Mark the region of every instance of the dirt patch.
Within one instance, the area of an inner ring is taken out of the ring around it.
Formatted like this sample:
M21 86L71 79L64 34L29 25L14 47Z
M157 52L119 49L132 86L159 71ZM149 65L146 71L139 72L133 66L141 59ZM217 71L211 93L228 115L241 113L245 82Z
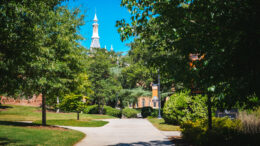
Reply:
M41 129L54 130L67 131L68 131L70 130L65 128L53 126L27 126L25 127L36 129Z

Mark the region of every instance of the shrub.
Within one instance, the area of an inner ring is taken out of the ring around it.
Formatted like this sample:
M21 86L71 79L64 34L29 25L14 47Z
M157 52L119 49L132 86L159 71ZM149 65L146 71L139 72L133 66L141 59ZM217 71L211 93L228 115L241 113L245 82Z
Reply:
M141 114L143 118L145 118L152 115L153 112L153 108L151 107L143 107L141 110Z
M151 114L152 117L158 117L159 110L157 109L153 109L153 112ZM162 111L163 111L161 108L161 114L162 116Z
M196 122L188 121L184 122L181 126L182 130L183 139L193 145L200 145L202 146L211 145L255 145L259 144L259 133L253 134L248 134L244 133L240 130L242 126L241 121L239 120L232 120L228 118L213 118L212 121L212 130L208 130L207 127L207 120L197 120Z
M109 106L104 106L103 109L103 114L112 116L120 118L121 116L121 111L118 109L113 108ZM84 111L84 113L89 114L99 114L98 109L98 105L89 105L91 106L87 106Z
M164 108L163 109L163 117L166 123L177 125L189 120L195 121L196 119L205 118L207 113L206 106L206 97L204 96L198 95L194 96L190 96L190 91L181 91L183 92L173 94L170 98L165 104Z
M106 115L114 116L115 117L121 118L121 111L118 109L113 108L109 106L104 106L104 110Z
M90 105L86 107L83 112L87 114L99 114L98 109L98 105Z
M136 118L138 113L139 112L134 109L128 108L124 108L122 112L122 116L123 115L128 118Z

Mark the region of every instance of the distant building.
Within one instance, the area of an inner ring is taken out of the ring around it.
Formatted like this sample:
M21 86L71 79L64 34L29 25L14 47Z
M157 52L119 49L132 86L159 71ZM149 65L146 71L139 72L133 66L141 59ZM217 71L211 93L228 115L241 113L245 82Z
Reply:
M93 48L101 48L100 42L99 38L100 40L98 29L99 24L98 23L98 19L96 14L96 12L93 20L95 22L92 24L93 28L93 33L91 39L92 39L91 41L90 50L91 52ZM112 44L110 50L111 51L113 51L114 50ZM105 49L107 49L106 46L105 44Z
M93 28L92 40L91 43L90 50L92 50L92 48L100 48L100 44L99 37L100 39L98 32L98 25L100 25L96 22L98 22L97 16L95 13L94 20L93 19L94 23L92 24Z

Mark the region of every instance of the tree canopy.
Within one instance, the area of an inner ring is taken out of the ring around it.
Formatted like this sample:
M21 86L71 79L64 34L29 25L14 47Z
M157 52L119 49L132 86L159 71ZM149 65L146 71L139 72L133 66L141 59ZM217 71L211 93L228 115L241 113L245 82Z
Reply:
M132 15L131 24L123 20L117 22L118 30L121 35L122 40L125 40L131 36L136 36L134 43L140 46L141 57L146 60L148 65L159 68L162 73L168 75L173 78L176 82L182 82L184 86L190 88L194 87L206 93L209 92L217 97L218 107L230 107L238 104L242 105L247 103L249 96L255 94L259 97L259 78L256 77L259 75L259 68L256 63L257 61L259 42L257 30L259 30L259 23L257 22L258 2L248 0L244 1L240 0L222 1L211 0L207 1L199 0L195 1L185 0L178 0L174 1L168 0L153 0L155 1L143 0L139 1L133 0L122 0L121 5L127 8ZM192 62L191 58L197 56L199 59ZM193 66L190 65L191 61Z

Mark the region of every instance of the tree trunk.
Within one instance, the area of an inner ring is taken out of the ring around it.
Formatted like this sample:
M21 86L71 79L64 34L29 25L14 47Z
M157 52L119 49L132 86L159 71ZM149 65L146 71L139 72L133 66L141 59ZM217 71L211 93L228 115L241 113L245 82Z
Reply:
M46 101L45 94L42 93L42 125L45 126L46 126Z
M208 129L211 130L212 128L212 117L211 104L211 94L208 94Z
M57 97L57 103L58 107L56 111L56 113L59 113L60 109L59 108L59 97Z
M77 120L79 120L79 112L77 112Z

